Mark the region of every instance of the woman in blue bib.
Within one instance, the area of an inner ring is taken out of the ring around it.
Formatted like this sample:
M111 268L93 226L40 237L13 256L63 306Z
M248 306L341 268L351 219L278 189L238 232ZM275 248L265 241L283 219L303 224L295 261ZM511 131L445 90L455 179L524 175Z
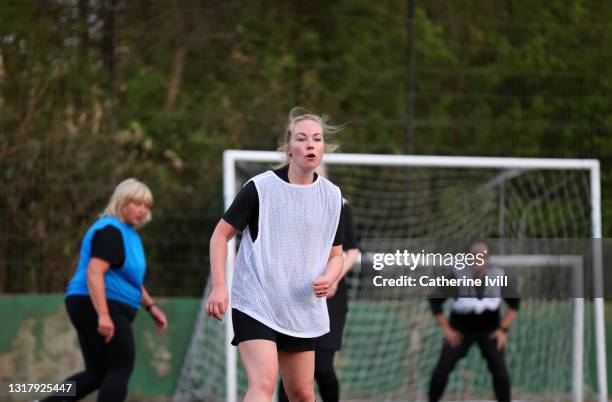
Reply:
M167 317L155 304L143 284L146 268L146 261L143 246L137 230L151 220L152 193L145 184L131 177L118 185L101 217L88 229L81 243L79 263L65 293L66 308L71 321L76 330L85 365L85 371L73 375L64 381L76 381L76 397L54 396L44 401L70 401L79 400L98 389L98 402L124 402L127 392L128 382L134 366L135 350L132 323L140 306L144 306L154 320L159 331L167 329Z

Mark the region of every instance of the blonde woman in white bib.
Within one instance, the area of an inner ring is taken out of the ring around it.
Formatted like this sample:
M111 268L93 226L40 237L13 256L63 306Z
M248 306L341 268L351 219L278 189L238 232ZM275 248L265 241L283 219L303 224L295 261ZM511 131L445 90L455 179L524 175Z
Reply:
M286 154L286 162L278 169L265 172L248 181L217 225L210 242L212 290L205 308L208 315L221 320L228 306L225 272L228 241L239 232L243 234L236 261L232 291L232 320L235 336L232 344L237 345L248 377L248 388L244 401L271 401L280 369L286 391L291 401L314 402L314 359L315 339L329 332L329 318L325 297L340 275L343 265L342 249L343 237L341 213L342 199L339 188L325 178L314 173L325 153L335 148L329 141L329 136L339 131L340 127L327 124L326 118L295 107L289 114L287 128L282 138L280 149Z

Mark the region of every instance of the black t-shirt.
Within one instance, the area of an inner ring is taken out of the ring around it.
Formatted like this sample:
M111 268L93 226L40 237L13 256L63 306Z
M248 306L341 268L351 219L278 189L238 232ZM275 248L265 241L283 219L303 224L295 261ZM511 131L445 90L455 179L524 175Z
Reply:
M359 240L354 225L352 211L350 204L345 200L343 200L342 214L342 218L344 231L344 237L343 250L346 251L347 250L359 248Z
M349 203L345 200L343 200L342 215L344 234L343 250L359 249L359 241L353 222L352 211ZM347 287L345 277L343 277L338 284L338 287L335 295L327 300L328 311L332 313L346 313L348 310L348 298Z
M452 312L449 319L449 322L452 327L462 332L469 332L492 331L498 328L501 322L500 311L499 308L495 310L485 310L479 314L475 313L459 314ZM439 297L441 298L430 298L430 306L433 314L436 315L443 312L442 307L446 298ZM504 301L507 303L508 307L518 311L520 307L520 298L504 298Z
M241 232L248 226L251 237L254 242L258 235L259 202L257 190L253 181L249 181L240 191L222 218L237 230ZM338 227L333 244L335 247L344 243L343 215L341 212ZM290 182L288 176L288 165L282 168L274 171L276 175L288 183ZM317 180L318 176L315 172L313 182Z
M117 228L111 225L105 227L96 231L93 236L91 242L91 257L96 257L109 263L112 269L121 268L125 261L125 254L123 240L121 233Z

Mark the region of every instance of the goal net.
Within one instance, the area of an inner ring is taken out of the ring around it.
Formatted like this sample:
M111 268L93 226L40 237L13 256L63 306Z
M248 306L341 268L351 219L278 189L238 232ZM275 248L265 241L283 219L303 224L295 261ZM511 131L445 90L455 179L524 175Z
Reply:
M351 204L356 228L361 238L377 240L362 242L362 253L376 253L382 239L430 238L451 239L491 238L600 238L599 169L597 161L583 160L402 156L349 154L328 154L325 158L329 178L341 188L343 195ZM342 350L336 354L335 366L339 376L342 400L351 401L426 401L430 376L440 354L442 335L432 315L426 298L407 297L401 290L386 289L383 297L372 286L372 276L365 265L356 265L347 276L349 292L349 309ZM603 308L601 299L543 297L523 299L519 313L509 333L506 358L511 380L513 400L538 401L559 401L606 400L605 355L603 344ZM175 402L190 401L234 401L245 394L247 381L234 347L230 346L231 324L228 313L223 324L207 317L200 309L174 398ZM473 347L452 372L443 400L494 400L490 375L477 347ZM226 151L224 158L226 208L248 178L271 168L283 159L277 152ZM554 261L559 264L559 256L539 253L527 255L496 255L491 261L507 269L529 269L532 273ZM579 257L570 255L562 265L570 272L583 266ZM228 270L232 269L237 242L232 241L228 258Z

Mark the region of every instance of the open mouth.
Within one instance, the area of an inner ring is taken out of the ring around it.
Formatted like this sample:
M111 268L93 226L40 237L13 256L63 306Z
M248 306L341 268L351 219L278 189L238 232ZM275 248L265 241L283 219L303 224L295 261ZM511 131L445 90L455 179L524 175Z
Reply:
M306 158L310 160L312 160L316 159L316 155L314 153L310 153L306 155Z

